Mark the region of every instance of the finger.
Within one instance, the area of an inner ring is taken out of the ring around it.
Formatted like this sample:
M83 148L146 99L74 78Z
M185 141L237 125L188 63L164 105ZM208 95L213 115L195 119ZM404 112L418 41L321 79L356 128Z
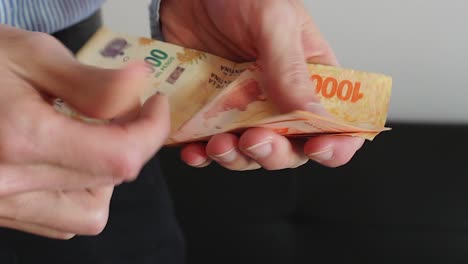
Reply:
M213 136L208 143L206 147L206 152L211 159L216 161L222 166L231 170L243 171L248 170L252 170L260 168L260 165L252 159L244 154L239 150L238 145L239 140L236 135L224 133Z
M308 22L304 24L302 34L302 43L306 60L309 63L327 65L334 66L338 66L339 64L335 54L329 44L318 29L315 23L314 23L310 18Z
M137 118L121 125L125 132L127 132L131 140L129 143L133 143L138 147L137 149L142 152L146 160L152 157L162 146L168 138L170 130L170 110L168 97L158 92L147 100L141 109ZM128 144L123 147L129 147Z
M52 37L41 33L29 33L24 42L28 46L29 52L16 53L14 59L19 66L22 77L43 92L62 99L81 112L91 117L100 118L111 118L118 116L134 109L140 105L140 96L148 81L144 64L133 64L123 69L114 70L97 68L79 63L73 56L62 44ZM35 55L34 59L29 58L31 53Z
M364 143L363 139L355 137L343 136L319 136L310 139L304 146L304 151L310 159L329 167L337 167L346 164L361 147Z
M188 165L193 167L202 168L207 166L211 163L211 159L208 156L205 150L207 144L198 142L196 143L191 143L184 146L181 151L181 160L185 162Z
M282 111L287 112L300 109L315 111L324 111L320 106L318 97L315 93L312 87L308 72L302 39L302 31L299 18L293 6L288 4L284 4L279 7L272 6L269 12L264 12L258 44L259 48L259 59L263 65L265 70L264 79L268 95Z
M91 183L95 187L110 185L116 186L122 182L114 182L114 177L111 175L101 175L98 177L92 174L48 164L18 165L2 164L0 167L0 198L13 195L29 192L41 191L74 190L81 190L90 187Z
M261 128L253 128L246 131L241 137L239 143L239 148L247 155L258 162L263 168L270 170L275 170L289 168L295 168L304 164L309 160L304 154L302 150L302 144L293 142L284 137L277 134L267 129Z
M64 120L60 125L62 133L58 134L54 140L45 143L41 148L49 150L46 154L49 161L61 160L65 167L88 171L95 175L111 175L118 184L123 180L133 180L138 174L141 168L162 146L168 137L170 126L169 104L167 97L161 94L156 94L146 101L136 119L123 124L97 125L75 122L69 119Z
M305 57L309 63L328 65L335 66L339 65L338 61L332 49L329 44L324 37L319 28L307 12L307 8L305 7L303 2L297 1L293 1L296 11L301 19L302 43L303 48Z
M353 156L358 149L363 145L364 141L363 139L349 137L335 136L321 136L310 139L304 146L304 152L313 160L329 167L337 167L346 164ZM311 17L303 12L306 21L302 27L302 39L305 57L309 63L337 66L339 65L338 61L332 49L321 33L318 27L314 22ZM303 6L297 9L299 10L307 10Z
M75 121L49 109L51 113L45 115L40 119L31 118L30 130L28 136L9 145L10 160L16 158L11 165L49 165L42 167L42 175L52 181L42 182L41 176L34 179L35 175L25 172L22 177L12 178L6 173L1 174L0 178L13 179L11 191L36 189L40 187L48 187L48 189L61 189L91 187L106 184L117 184L135 179L142 167L160 148L167 138L169 131L169 108L167 98L162 95L155 95L147 100L136 119L123 124L98 125ZM76 171L75 176L66 177L66 173L61 177L60 170L47 176L47 169L51 166Z
M21 222L44 227L64 233L70 233L82 235L96 235L102 232L106 225L108 217L110 200L113 191L113 187L102 187L104 188L95 189L88 191L80 191L70 192L54 191L32 192L6 197L0 199L0 212L2 212L2 217L15 220Z
M23 232L29 233L40 236L51 238L53 239L68 240L74 237L75 234L63 232L53 229L38 225L28 223L20 222L16 220L4 218L0 218L0 226L5 228L14 229Z
M68 122L67 127L63 129L64 133L61 134L60 140L65 144L76 138L82 138L80 144L69 143L69 148L75 153L86 153L92 151L90 156L94 159L106 157L115 158L124 164L135 162L139 165L148 160L159 150L166 140L168 136L170 127L170 119L168 98L164 95L160 94L156 94L148 99L143 106L136 119L123 124L116 124L108 126L95 126L87 124L74 122ZM85 162L89 162L89 158L85 158ZM113 155L113 153L120 153L121 155ZM85 164L81 163L78 165L82 166ZM68 158L73 158L73 155Z

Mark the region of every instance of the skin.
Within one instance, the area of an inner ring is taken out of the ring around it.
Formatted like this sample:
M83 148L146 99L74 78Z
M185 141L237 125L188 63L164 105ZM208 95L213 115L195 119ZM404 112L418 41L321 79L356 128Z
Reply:
M64 47L48 35L20 30L0 24L0 111L0 222L0 226L60 239L68 239L77 234L84 235L98 235L106 225L110 200L114 186L135 179L142 167L159 149L167 137L169 129L169 114L167 99L161 95L154 95L140 109L137 96L146 85L144 66L134 65L122 70L102 70L79 64ZM264 66L264 77L268 95L283 112L300 109L324 114L324 110L314 95L307 71L306 61L319 64L338 65L334 54L300 1L290 0L163 0L161 7L162 30L168 42L212 53L238 62L257 61ZM363 139L334 136L321 136L302 141L293 141L265 129L250 129L239 136L227 133L214 136L206 143L193 143L183 147L181 157L187 164L198 167L205 167L213 160L230 170L245 170L263 168L272 170L298 167L312 159L326 166L335 167L347 163L362 145ZM98 118L116 118L112 124L88 124L68 118L56 112L50 104L50 98L60 97L86 115Z
M332 50L307 12L302 2L297 0L202 0L198 1L184 0L164 0L161 4L161 16L162 28L166 41L183 46L205 51L238 62L257 61L264 66L263 77L266 83L267 94L278 106L284 112L301 109L324 114L325 112L314 93L305 62L337 66L338 62ZM227 133L214 136L206 143L195 143L186 145L182 150L181 157L187 164L196 167L205 167L213 160L230 170L248 170L262 167L269 170L273 170L299 167L311 159L326 166L335 167L346 164L364 143L363 139L340 136L321 136L301 141L290 140L267 129L254 128L248 130L239 136Z
M34 33L0 25L0 124L0 226L54 238L67 239L77 235L96 235L106 226L110 201L114 186L135 179L142 167L157 151L166 139L169 131L169 117L168 102L164 95L156 95L150 98L140 110L138 100L139 90L146 88L145 65L133 65L121 70L104 70L82 65L56 40L46 34ZM57 112L50 103L50 98L62 98L78 110L88 115L99 118L117 117L116 122L109 124L90 124L75 120Z

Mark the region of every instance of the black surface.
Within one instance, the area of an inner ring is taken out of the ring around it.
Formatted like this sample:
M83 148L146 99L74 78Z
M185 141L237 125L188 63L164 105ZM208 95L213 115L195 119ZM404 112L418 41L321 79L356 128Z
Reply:
M162 163L176 206L176 212L186 236L189 263L400 263L468 263L468 160L465 152L468 147L468 126L389 124L394 130L379 135L373 142L368 142L348 165L334 169L328 168L312 163L298 169L278 171L231 172L214 165L204 170L189 168L177 159L177 150L172 149L163 151Z

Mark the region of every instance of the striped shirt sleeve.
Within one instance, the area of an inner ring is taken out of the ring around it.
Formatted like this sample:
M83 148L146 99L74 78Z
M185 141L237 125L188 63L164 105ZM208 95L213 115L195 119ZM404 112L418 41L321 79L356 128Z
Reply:
M0 0L0 23L9 25L29 30L49 33L53 33L77 23L88 17L98 10L106 0Z

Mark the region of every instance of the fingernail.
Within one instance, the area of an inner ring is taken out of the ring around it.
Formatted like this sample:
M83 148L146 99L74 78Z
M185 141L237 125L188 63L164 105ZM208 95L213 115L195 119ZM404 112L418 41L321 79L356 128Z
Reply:
M234 161L237 157L237 153L235 148L233 148L221 154L216 155L215 154L213 158L218 161L228 163Z
M245 149L253 158L263 158L269 156L272 152L272 139L269 139L262 142L252 146Z
M210 159L206 159L208 160L204 160L206 161L200 164L195 166L192 166L198 168L203 168L208 166L209 164L210 166L211 161Z
M193 161L195 162L189 163L190 166L197 167L201 166L208 162L208 159L202 157L198 157L198 158Z
M318 162L322 162L331 160L333 157L333 150L331 146L320 151L313 153L308 154L309 158Z

